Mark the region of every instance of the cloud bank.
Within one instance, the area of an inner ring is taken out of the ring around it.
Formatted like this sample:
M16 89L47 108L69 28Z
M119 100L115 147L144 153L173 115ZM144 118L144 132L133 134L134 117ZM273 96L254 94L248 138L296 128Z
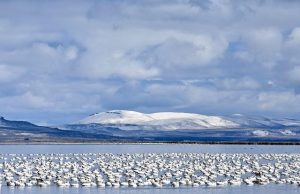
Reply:
M0 99L1 115L17 119L25 119L39 123L62 123L71 122L92 113L110 109L129 109L146 112L165 111L179 111L218 115L238 113L273 116L300 117L300 20L300 1L259 0L238 2L226 0L130 1L89 1L4 1L0 1Z

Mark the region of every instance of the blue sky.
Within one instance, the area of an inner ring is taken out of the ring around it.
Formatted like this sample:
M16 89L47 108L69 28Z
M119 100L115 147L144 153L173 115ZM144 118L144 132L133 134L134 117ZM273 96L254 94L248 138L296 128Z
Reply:
M73 122L92 113L114 109L127 109L145 112L168 111L176 111L191 112L214 115L227 115L238 113L249 115L261 115L273 117L285 117L300 118L300 1L274 1L254 0L249 1L211 0L179 0L123 1L119 0L107 1L96 0L74 1L37 1L0 1L0 114L10 119L20 119L42 124L56 124Z

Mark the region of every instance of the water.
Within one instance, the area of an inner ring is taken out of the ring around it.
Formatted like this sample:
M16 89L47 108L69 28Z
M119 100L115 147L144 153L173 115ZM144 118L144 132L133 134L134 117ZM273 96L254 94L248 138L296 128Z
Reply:
M77 144L73 145L67 144L59 144L57 145L0 145L0 153L4 154L6 153L23 154L38 153L42 154L49 153L112 153L116 154L121 153L166 153L164 152L172 153L176 152L187 153L252 153L250 154L259 153L300 153L300 146L294 145L217 145L205 144L201 145L197 144L92 144L94 145L86 144Z
M61 153L112 153L116 154L121 153L159 153L170 152L193 153L249 153L253 154L266 153L300 153L300 146L282 145L199 145L177 144L149 144L145 145L133 144L121 144L117 145L113 144L106 144L102 145L0 145L0 154L28 154L33 153L38 154ZM173 188L169 187L163 188L106 188L106 189L94 187L95 188L61 188L54 186L43 188L38 187L26 188L11 188L4 186L0 189L0 194L50 194L54 193L61 194L94 194L98 193L111 194L150 194L154 193L165 194L180 194L184 193L191 194L242 194L263 194L268 193L277 194L286 193L293 194L300 193L300 186L285 184L281 185L273 184L248 186L244 184L240 186L230 186L213 188L203 187L194 188L186 186L187 187Z
M222 188L212 188L202 187L194 188L190 187L184 188L148 188L144 189L138 188L134 189L130 188L109 188L105 189L101 188L64 188L52 187L42 188L38 187L26 188L14 188L2 187L1 194L54 194L95 194L99 193L108 194L161 194L299 194L300 190L299 186L289 185L281 185L249 186L243 185L241 186L229 186Z

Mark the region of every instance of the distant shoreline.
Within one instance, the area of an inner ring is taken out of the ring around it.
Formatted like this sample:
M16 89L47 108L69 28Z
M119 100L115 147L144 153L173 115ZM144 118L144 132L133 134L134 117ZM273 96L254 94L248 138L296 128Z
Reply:
M0 145L120 145L124 144L129 145L149 145L153 144L162 145L166 145L171 144L169 145L177 144L198 145L300 145L300 142L103 142L83 141L80 141L76 142L0 142Z

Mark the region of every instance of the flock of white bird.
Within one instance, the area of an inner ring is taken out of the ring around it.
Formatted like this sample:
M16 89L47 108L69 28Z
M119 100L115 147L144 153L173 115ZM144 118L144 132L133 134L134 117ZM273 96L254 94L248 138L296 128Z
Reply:
M197 187L201 186L214 187L219 187L229 185L239 185L243 184L252 185L256 184L263 185L271 183L276 184L294 184L300 186L300 154L224 154L178 153L165 153L159 154L155 153L137 154L102 154L89 153L85 154L30 154L26 155L22 154L0 154L0 182L2 186L6 185L10 187L28 187L35 186L46 187L52 185L56 185L60 187L113 187L117 188L122 187L181 187L185 186Z

